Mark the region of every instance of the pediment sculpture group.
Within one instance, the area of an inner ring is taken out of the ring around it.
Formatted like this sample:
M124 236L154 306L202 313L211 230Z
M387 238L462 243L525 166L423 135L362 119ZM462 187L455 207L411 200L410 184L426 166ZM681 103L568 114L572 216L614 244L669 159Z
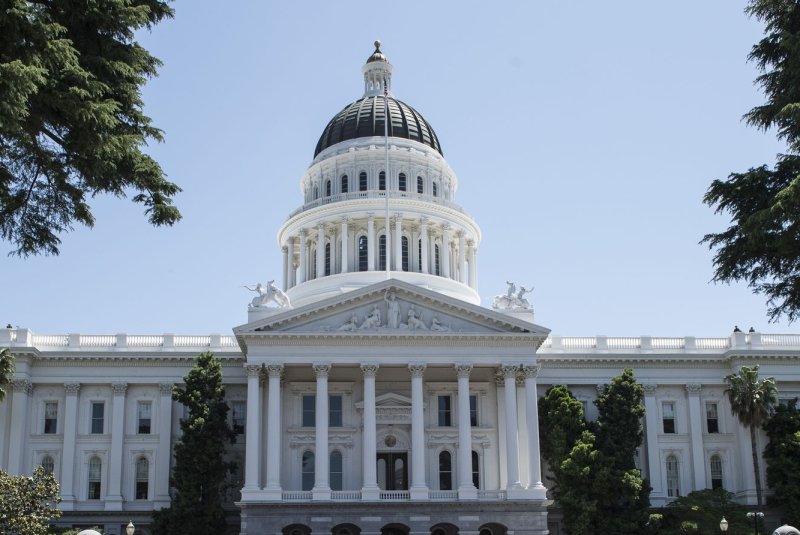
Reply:
M360 319L357 313L353 312L348 320L335 330L340 331L349 331L366 330L382 328L415 331L433 331L444 332L451 331L450 327L443 324L435 314L431 317L430 324L426 324L421 312L416 310L414 304L410 304L405 317L401 316L400 303L393 291L386 291L383 298L386 305L387 314L383 323L380 306L376 303L363 319Z

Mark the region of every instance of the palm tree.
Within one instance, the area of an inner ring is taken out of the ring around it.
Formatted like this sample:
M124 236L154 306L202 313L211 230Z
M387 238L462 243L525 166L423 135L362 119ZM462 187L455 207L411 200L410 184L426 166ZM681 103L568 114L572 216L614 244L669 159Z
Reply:
M11 376L14 370L14 360L9 349L7 348L0 349L0 402L5 398L7 387L11 380Z
M762 507L762 492L756 438L757 428L761 427L762 423L769 415L771 408L777 401L777 390L775 380L772 376L759 381L758 370L760 366L756 365L751 368L743 365L737 374L731 374L725 377L729 386L725 391L730 403L732 414L737 417L741 424L750 429L753 464L755 478L758 506Z

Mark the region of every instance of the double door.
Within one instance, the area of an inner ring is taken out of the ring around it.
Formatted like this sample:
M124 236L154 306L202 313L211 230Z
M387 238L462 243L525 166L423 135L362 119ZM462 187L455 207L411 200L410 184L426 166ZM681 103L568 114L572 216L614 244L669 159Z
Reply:
M408 464L406 452L382 452L377 454L377 479L378 485L381 490L408 490Z

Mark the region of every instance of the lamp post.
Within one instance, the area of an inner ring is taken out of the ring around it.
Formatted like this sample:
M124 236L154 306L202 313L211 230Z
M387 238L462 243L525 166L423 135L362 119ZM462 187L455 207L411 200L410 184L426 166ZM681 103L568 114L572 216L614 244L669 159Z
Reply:
M135 527L131 520L129 523L126 527L126 534L129 535L134 535Z
M746 515L747 519L752 518L754 523L754 535L758 535L758 519L764 517L764 513L762 512L748 512Z
M722 519L719 524L719 526L722 533L727 532L729 523L728 522L725 518L724 515Z

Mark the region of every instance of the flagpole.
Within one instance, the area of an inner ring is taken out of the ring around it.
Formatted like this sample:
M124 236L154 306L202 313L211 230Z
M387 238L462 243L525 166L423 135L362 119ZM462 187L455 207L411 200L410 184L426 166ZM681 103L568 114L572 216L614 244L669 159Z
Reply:
M389 187L390 183L389 162L389 142L388 125L389 119L388 96L388 87L387 80L384 76L383 83L384 94L385 152L385 214L386 218L385 223L385 257L386 279L391 279L390 270L390 250L391 250L389 210L389 197L390 191Z

